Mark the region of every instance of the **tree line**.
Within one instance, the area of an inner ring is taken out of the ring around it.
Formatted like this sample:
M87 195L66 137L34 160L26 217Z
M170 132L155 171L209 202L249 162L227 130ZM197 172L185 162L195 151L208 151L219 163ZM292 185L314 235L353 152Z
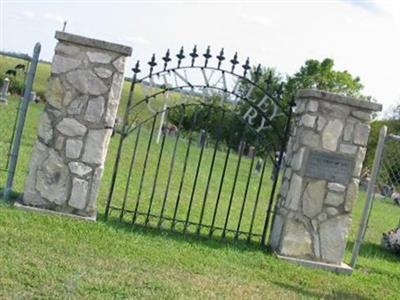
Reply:
M169 120L175 124L181 124L182 131L198 131L202 129L208 132L211 139L220 139L225 144L237 150L244 137L247 145L256 147L257 153L265 154L265 152L278 150L282 142L282 138L286 122L286 118L274 118L269 127L259 132L255 132L254 128L245 125L242 117L249 111L251 105L245 101L239 101L235 103L220 100L224 97L223 93L215 93L209 100L210 106L205 105L193 106L182 111L174 110L169 113ZM372 102L372 98L362 93L363 87L360 78L351 74L347 71L334 70L334 60L326 58L321 61L314 59L307 60L294 75L285 76L276 69L266 67L252 68L250 75L252 81L264 89L251 89L251 84L246 80L241 80L238 92L241 96L248 96L253 102L259 102L267 94L277 100L281 111L288 111L293 98L300 89L312 88L359 98ZM253 120L259 125L262 121L262 117L259 113ZM274 114L272 105L266 115ZM231 112L223 114L222 109Z

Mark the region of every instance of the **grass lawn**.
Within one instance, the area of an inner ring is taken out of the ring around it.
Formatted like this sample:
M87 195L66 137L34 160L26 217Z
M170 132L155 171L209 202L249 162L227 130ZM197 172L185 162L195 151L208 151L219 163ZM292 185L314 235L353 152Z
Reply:
M114 137L111 142L98 201L99 221L94 223L55 216L49 216L15 209L11 204L0 200L0 299L70 299L183 298L250 298L279 299L284 298L397 299L400 282L400 258L379 248L381 234L397 224L400 212L400 208L388 201L376 200L365 242L361 249L358 266L352 276L336 275L325 271L308 269L277 260L272 254L261 251L256 242L249 244L242 241L234 243L222 242L218 239L210 239L137 226L132 227L113 219L105 223L103 215L118 140ZM15 192L22 192L40 115L44 105L31 103L24 132L14 187ZM164 159L160 165L159 181L155 190L152 211L159 213L162 204L175 138L169 137L165 139ZM136 202L142 167L144 163L149 131L148 127L143 129L134 168L134 173L128 193L127 209L132 209ZM187 173L184 178L184 184L178 218L185 218L192 189L200 149L194 145L190 154ZM142 193L141 212L147 212L153 186L160 146L153 142ZM246 158L242 161L232 208L232 216L228 224L230 228L235 229L247 181L250 159ZM181 140L178 145L177 156L173 174L180 174L173 177L165 212L170 216L178 193L187 141ZM124 150L113 205L120 206L125 192L125 186L135 135L131 135L127 140ZM198 220L212 155L212 148L207 148L204 153L203 167L199 170L198 193L194 193L192 220ZM230 158L222 196L218 227L223 223L232 186L237 157L234 153ZM261 233L270 186L271 167L268 165L264 181L259 212L256 217L254 232ZM346 251L346 260L349 260L365 196L362 192L353 213L353 225ZM247 204L242 225L244 230L248 228L259 177L253 174L249 186L249 200ZM211 181L204 222L210 224L219 182L215 179ZM0 120L9 118L18 105L18 97L10 97L8 107L0 107ZM219 179L224 161L224 152L217 152L214 177ZM8 127L7 122L0 122L0 129L3 134ZM5 173L0 171L0 185L4 183ZM131 221L131 215L127 213L124 220ZM0 143L6 144L6 140L1 139Z
M60 298L79 299L169 298L227 298L300 299L304 298L373 299L398 299L398 287L400 283L400 269L399 258L380 249L378 245L381 232L397 222L399 209L389 202L376 202L365 244L361 248L358 266L352 276L337 275L325 271L308 269L280 261L271 254L262 252L256 247L241 243L231 244L207 239L187 237L169 232L126 226L111 222L92 223L54 216L49 216L22 211L0 201L0 299ZM346 254L348 260L354 239L355 227L364 201L358 201L354 216L353 229Z

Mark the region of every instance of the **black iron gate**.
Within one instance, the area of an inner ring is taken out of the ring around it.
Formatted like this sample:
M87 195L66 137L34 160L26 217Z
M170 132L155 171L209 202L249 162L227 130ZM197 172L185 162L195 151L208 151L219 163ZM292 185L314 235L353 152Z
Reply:
M272 78L259 66L252 69L248 58L241 67L236 53L229 63L229 69L223 67L224 51L220 51L213 62L210 48L200 57L195 46L186 63L182 47L174 63L168 49L159 66L154 55L148 63L150 71L140 79L139 61L133 69L133 76L122 124L115 128L120 137L105 214L107 218L117 218L121 221L147 226L165 228L181 232L232 239L255 240L265 245L281 163L287 138L291 114L291 104L283 99L282 86L273 88Z

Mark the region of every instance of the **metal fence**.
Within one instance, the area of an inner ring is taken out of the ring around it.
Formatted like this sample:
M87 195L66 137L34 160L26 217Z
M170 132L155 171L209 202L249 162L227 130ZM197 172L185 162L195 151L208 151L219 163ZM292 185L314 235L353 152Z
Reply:
M9 168L12 142L14 139L15 133L15 129L17 125L18 115L19 110L22 102L19 97L7 97L0 101L0 187L4 187L6 184L7 176L7 172Z
M360 250L361 245L366 233L374 201L386 201L393 202L394 205L400 206L400 135L392 134L388 134L386 125L381 128L377 149L375 153L374 164L372 170L365 168L361 175L360 188L367 190L367 197L359 227L357 238L353 250L350 266L354 267ZM392 224L392 228L387 228L387 231L400 225L400 215L398 224Z
M389 134L385 141L383 157L380 167L379 173L376 184L375 193L375 198L389 199L398 205L400 205L400 135Z
M26 75L26 79L24 85L23 97L15 96L9 96L5 87L2 93L0 103L0 195L3 195L6 200L9 196L12 189L18 158L19 151L29 103L31 96L32 87L36 72L41 47L38 42L35 46L32 58L29 65L29 69ZM14 75L10 72L9 72L11 76Z

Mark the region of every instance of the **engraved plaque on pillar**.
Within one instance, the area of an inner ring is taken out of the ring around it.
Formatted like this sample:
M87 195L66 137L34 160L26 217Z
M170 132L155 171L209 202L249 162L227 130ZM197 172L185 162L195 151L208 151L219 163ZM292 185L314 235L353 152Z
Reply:
M337 153L333 153L322 151L311 150L309 154L305 169L305 176L315 178L322 179L333 182L336 182L344 184L348 184L351 178L355 162L355 158L352 156Z

